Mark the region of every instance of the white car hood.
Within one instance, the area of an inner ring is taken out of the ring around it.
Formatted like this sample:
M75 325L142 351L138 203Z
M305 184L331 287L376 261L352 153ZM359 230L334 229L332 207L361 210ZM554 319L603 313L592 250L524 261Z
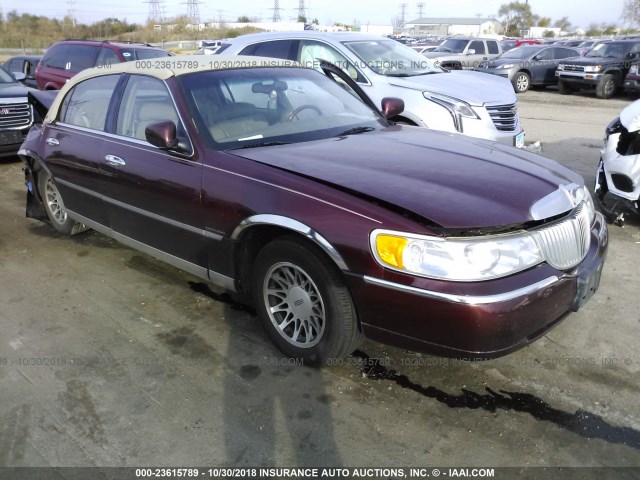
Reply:
M463 100L474 106L482 106L486 104L511 104L516 103L516 96L510 81L505 78L480 72L458 70L454 70L449 72L408 77L388 77L389 84L391 85L450 96Z

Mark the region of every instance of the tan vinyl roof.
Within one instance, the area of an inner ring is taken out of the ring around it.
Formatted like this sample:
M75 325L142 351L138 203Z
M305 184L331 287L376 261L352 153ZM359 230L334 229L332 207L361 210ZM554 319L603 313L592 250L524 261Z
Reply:
M68 91L80 82L93 77L123 73L148 75L163 80L173 77L195 72L204 71L267 67L297 67L304 68L298 63L293 61L262 57L227 55L200 56L196 55L180 55L182 56L161 57L143 60L132 61L96 67L84 70L68 80L55 99L45 118L45 122L50 122L55 119L63 99Z

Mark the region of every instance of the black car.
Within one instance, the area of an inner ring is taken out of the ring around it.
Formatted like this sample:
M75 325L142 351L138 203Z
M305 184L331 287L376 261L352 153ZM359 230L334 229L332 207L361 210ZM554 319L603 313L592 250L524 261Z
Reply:
M8 59L1 65L4 69L13 74L17 73L21 73L25 75L24 79L19 81L25 85L30 87L37 88L35 73L36 68L41 58L40 56L16 56Z
M4 69L0 67L0 157L12 156L16 154L20 146L24 140L29 129L33 123L33 110L27 100L28 93L34 89L26 87L17 81L15 77Z
M559 64L556 73L560 93L569 94L578 89L584 89L595 90L596 96L600 98L611 98L622 86L631 65L640 61L640 40L623 40L604 43L597 46L583 57L570 58Z

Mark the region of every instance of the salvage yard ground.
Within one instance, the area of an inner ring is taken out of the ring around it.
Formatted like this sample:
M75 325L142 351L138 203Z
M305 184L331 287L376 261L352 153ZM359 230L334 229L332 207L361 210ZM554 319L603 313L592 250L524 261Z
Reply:
M588 304L530 347L501 359L479 363L456 362L365 342L354 356L320 371L290 364L269 341L251 310L197 279L93 232L66 239L41 222L24 219L25 190L20 163L5 160L0 163L0 399L0 466L380 466L640 466L640 350L640 283L637 272L640 255L640 221L630 219L624 228L610 226L611 244L599 292ZM578 171L591 186L605 127L630 100L623 98L607 101L581 95L565 97L550 89L519 95L520 111L528 142L541 141L544 154Z

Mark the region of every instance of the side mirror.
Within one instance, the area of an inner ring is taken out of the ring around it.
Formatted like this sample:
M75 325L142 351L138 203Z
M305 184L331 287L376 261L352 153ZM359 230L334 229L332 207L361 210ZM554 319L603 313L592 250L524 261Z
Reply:
M158 148L165 150L174 148L178 146L176 127L175 123L169 120L152 123L145 128L145 136L147 141Z
M402 99L391 97L386 97L381 100L382 112L383 116L387 119L392 118L398 115L404 111L404 102Z
M472 55L476 53L475 49L470 49L467 51L467 55Z
M25 80L26 79L26 75L22 72L11 72L15 79L20 82Z

